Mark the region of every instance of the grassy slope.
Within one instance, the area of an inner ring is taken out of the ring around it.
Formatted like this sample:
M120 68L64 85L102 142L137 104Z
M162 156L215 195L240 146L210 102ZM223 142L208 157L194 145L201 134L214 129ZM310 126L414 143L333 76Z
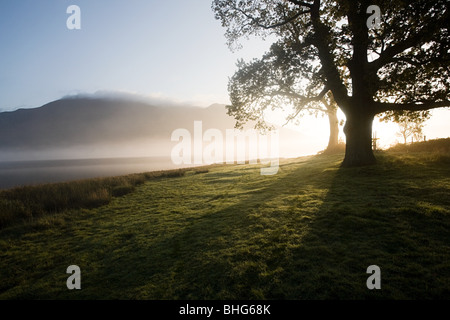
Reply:
M279 173L273 176L260 176L258 165L247 165L216 167L205 173L148 181L136 187L132 193L113 199L106 205L92 209L76 209L55 215L46 215L25 224L16 224L0 230L0 298L85 299L360 299L372 298L395 299L450 298L450 157L419 153L378 153L379 164L373 167L345 169L339 167L343 155L326 155L282 161ZM81 290L67 290L66 285L66 268L73 263L81 268ZM369 265L377 265L381 268L382 290L368 290L366 269Z

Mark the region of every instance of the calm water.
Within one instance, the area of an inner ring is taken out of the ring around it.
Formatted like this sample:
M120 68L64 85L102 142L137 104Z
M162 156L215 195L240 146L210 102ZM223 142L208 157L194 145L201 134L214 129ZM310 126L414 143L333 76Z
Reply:
M89 178L112 176L127 174L178 168L181 167L173 165L170 158L153 157L155 158L122 158L100 159L72 160L27 161L7 162L0 162L0 189L5 189L25 185L32 185L46 183L61 182Z

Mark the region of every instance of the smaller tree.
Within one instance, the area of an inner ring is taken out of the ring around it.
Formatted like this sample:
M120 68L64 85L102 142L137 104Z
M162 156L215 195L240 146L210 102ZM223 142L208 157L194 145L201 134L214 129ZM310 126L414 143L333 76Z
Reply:
M337 115L338 107L331 92L321 86L322 71L320 67L311 63L295 54L286 43L279 42L272 45L269 52L264 55L262 59L255 59L248 63L241 60L237 63L238 70L229 81L228 89L230 96L231 105L227 106L228 114L236 119L236 128L242 128L245 123L252 121L257 129L266 130L273 128L265 121L265 111L280 109L288 113L286 117L286 124L290 122L298 122L298 118L308 113L312 115L326 115L329 121L330 133L328 145L326 150L331 152L338 148L339 123Z
M410 111L403 111L401 112L393 112L385 113L381 119L383 121L388 122L392 121L398 124L399 128L398 136L402 137L404 140L405 145L409 137L412 137L416 141L422 140L423 136L423 130L424 124L431 116L429 111L414 112Z

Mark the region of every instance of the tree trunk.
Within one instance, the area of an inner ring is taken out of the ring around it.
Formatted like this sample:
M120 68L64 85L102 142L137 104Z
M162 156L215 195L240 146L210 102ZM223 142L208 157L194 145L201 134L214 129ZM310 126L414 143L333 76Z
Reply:
M337 149L338 147L339 127L339 121L337 115L337 108L333 108L330 110L329 108L327 115L328 115L330 132L328 145L326 150L331 152Z
M375 164L376 160L372 148L372 125L374 117L373 115L361 113L356 114L354 113L349 113L345 115L347 119L344 128L344 132L346 136L346 151L344 160L342 164L343 167L355 167Z

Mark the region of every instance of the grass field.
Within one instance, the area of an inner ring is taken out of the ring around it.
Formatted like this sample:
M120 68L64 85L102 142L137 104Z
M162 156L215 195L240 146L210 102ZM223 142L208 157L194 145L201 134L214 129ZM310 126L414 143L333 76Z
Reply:
M340 167L343 155L320 155L280 161L280 171L274 176L260 176L259 165L219 166L167 174L146 174L115 178L113 187L111 180L91 181L18 189L0 193L1 214L6 213L0 233L0 299L433 299L450 299L450 159L447 139L441 143L447 148L431 151L425 148L377 152L378 164L370 167L345 169ZM381 268L381 290L368 290L366 268L375 264ZM81 290L67 290L68 265L78 265L81 270ZM67 196L77 192L82 195L77 199ZM84 204L87 193L92 198Z

